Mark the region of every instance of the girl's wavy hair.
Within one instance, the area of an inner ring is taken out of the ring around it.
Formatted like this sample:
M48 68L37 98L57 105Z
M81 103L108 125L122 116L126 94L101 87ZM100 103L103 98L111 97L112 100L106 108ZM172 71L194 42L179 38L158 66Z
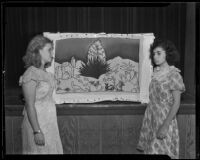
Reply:
M150 47L150 58L152 62L153 67L157 66L156 65L154 62L153 57L154 55L153 50L158 47L164 48L162 49L165 50L166 54L166 60L169 65L175 65L176 62L178 62L180 57L179 56L178 50L177 49L175 45L170 41L169 40L155 39L153 43Z
M38 68L41 66L41 57L39 51L41 49L48 43L52 44L53 42L49 39L45 37L42 35L36 35L36 36L32 38L32 39L29 43L27 47L25 56L22 57L24 58L22 58L25 64L25 68L27 68L31 66L34 66ZM49 63L45 64L45 67L47 67L51 65L52 64Z

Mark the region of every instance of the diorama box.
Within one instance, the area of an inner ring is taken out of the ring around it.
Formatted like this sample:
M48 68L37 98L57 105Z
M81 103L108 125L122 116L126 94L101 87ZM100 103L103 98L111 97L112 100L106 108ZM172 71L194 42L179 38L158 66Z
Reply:
M57 104L68 103L91 103L103 101L130 101L135 102L148 103L149 99L149 85L151 78L152 70L151 61L149 57L150 51L150 45L153 43L154 37L153 33L143 34L117 34L95 33L54 33L44 32L43 35L53 41L54 46L53 53L54 58L51 66L46 70L54 74L56 81L56 85L53 96Z

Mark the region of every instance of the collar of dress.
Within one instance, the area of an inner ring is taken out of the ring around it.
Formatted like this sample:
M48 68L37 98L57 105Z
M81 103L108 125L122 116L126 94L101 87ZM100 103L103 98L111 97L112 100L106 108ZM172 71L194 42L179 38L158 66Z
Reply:
M158 80L165 76L170 72L173 71L179 72L181 71L177 68L173 66L169 66L169 68L162 70L161 71L159 67L157 67L155 68L153 74L152 75L152 79L157 79Z

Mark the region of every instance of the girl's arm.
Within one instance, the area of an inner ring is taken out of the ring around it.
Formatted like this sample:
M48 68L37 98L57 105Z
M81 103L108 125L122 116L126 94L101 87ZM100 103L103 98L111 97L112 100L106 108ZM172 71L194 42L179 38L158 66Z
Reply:
M26 104L25 102L25 105L29 121L32 127L33 131L37 131L40 130L39 123L38 123L36 111L35 106L35 100L36 86L36 82L32 81L31 81L27 83L22 85L23 92Z
M181 92L177 90L173 90L175 91L172 91L172 94L174 99L174 103L169 112L166 119L165 120L159 129L158 128L157 134L157 138L161 139L165 138L167 132L169 127L170 122L174 119L177 113L180 106L180 100Z
M164 125L167 125L168 126L172 120L173 120L177 113L180 106L180 100L181 92L177 90L173 90L172 93L174 99L174 103L170 110L168 115L165 121L164 120Z
M36 82L34 81L29 81L29 82L22 85L23 92L26 104L25 105L28 118L29 121L34 132L36 133L34 137L35 139L35 143L39 145L44 145L44 136L41 130L38 122L37 115L35 107L35 102L36 86Z

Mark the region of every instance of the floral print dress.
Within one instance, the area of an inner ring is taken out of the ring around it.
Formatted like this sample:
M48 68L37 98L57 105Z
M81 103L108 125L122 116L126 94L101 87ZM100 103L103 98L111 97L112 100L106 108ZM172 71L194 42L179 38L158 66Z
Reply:
M182 77L181 77L179 69L174 67L175 66L170 66L169 69L159 74L155 71L154 71L151 82L149 88L149 98L150 100L145 112L139 138L139 141L136 149L144 151L144 154L164 154L169 156L174 159L179 159L179 135L177 122L176 117L172 120L170 124L165 138L161 140L156 138L156 133L167 117L171 108L173 105L174 101L172 93L173 90L179 90L180 92L184 92L185 88Z
M23 154L63 154L63 149L61 141L57 122L57 118L55 102L52 97L53 90L55 85L55 82L53 74L44 71L35 67L31 66L25 72L21 77L20 80L20 84L26 83L30 81L35 81L37 84L36 89L35 106L38 122L43 133L45 138L45 145L43 146L36 145L34 139L33 130L27 116L26 108L24 108L23 114L24 116L22 124L22 142Z

